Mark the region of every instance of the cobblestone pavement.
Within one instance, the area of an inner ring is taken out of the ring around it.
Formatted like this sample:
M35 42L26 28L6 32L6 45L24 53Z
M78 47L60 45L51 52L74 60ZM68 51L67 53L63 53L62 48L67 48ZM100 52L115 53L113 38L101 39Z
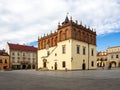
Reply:
M102 69L97 70L93 70L79 71L66 71L68 72L62 71L42 71L26 70L22 70L4 71L0 71L0 90L120 90L120 68L116 68L118 69L104 70L100 70Z

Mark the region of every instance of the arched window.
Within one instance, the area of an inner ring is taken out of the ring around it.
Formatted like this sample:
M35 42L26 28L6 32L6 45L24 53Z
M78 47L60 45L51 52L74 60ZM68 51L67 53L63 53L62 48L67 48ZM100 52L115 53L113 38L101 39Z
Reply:
M86 41L89 42L89 34L87 32Z
M7 59L5 59L5 63L7 63Z
M92 43L92 35L90 35L90 43Z
M44 40L44 45L43 45L45 49L46 47L46 40Z
M55 45L57 45L57 37L55 37Z
M68 35L68 30L66 28L65 33L65 41L67 39Z
M43 41L41 41L41 50L43 47Z
M62 39L62 31L60 31L59 36L59 41L63 40Z
M53 46L53 37L51 40L51 46Z
M50 39L47 40L47 45L50 46Z
M80 35L81 40L83 40L83 34L81 30Z

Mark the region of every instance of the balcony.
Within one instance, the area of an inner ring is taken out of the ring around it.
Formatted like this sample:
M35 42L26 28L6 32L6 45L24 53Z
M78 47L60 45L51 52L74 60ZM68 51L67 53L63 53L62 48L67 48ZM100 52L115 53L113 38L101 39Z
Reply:
M28 61L21 61L20 63L23 65L31 63Z

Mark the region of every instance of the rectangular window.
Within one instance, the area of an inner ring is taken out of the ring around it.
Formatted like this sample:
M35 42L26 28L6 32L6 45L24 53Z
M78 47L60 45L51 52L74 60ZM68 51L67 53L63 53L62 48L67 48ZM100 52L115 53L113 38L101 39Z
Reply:
M18 51L17 55L20 56L20 53Z
M77 45L76 48L77 54L80 54L80 45Z
M116 58L119 58L118 54L117 56L116 54Z
M57 53L55 53L55 56L57 56Z
M2 63L2 59L0 59L0 63Z
M66 52L66 46L64 45L62 45L62 53L65 54Z
M48 52L47 50L47 56L51 55L50 54L49 50Z
M83 47L83 55L87 54L86 53L86 47Z
M113 55L111 55L111 58L113 58Z
M66 66L66 64L64 60L62 63L62 67L65 68Z
M27 59L30 60L30 58Z
M94 61L92 61L91 64L92 67L94 67Z
M25 53L23 53L23 56L25 56Z
M14 56L15 54L13 51L12 55Z
M94 56L94 49L91 49L91 56Z

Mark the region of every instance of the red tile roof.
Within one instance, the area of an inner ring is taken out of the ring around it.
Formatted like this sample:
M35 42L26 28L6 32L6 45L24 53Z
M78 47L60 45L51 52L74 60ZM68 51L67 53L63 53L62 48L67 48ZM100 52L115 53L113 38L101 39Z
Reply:
M12 50L25 51L37 52L37 48L33 47L34 46L29 46L16 44L8 43L10 49Z

